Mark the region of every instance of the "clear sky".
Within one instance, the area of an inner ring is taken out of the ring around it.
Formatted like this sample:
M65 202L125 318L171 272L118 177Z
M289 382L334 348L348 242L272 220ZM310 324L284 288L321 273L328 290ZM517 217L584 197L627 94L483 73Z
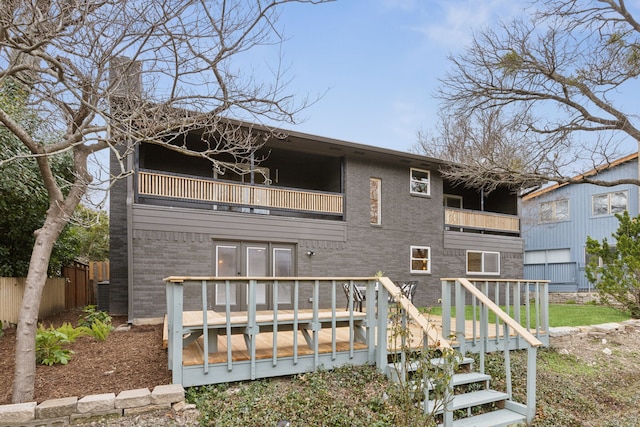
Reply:
M287 40L282 47L283 61L292 80L289 87L299 98L323 96L317 102L301 114L303 123L285 128L317 135L404 151L408 151L417 141L416 133L421 129L428 130L434 128L439 101L433 96L439 80L450 66L446 56L452 53L460 53L469 42L473 31L524 12L523 0L339 0L331 3L318 5L288 4L283 8L278 27L283 27Z

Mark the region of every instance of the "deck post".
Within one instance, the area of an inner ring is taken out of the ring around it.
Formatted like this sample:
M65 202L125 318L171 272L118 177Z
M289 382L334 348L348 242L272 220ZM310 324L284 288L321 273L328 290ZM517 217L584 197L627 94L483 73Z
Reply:
M387 354L387 335L388 301L389 295L387 289L383 286L379 286L377 302L377 344L373 341L367 344L371 347L375 346L376 352L375 361L377 369L384 374L387 374L388 367Z
M172 371L172 382L175 384L182 384L183 375L182 365L183 341L182 331L183 327L182 323L183 303L183 282L167 282L167 288L170 295L168 299L169 347L170 354L169 358L172 362L170 368Z
M537 364L536 360L537 356L537 347L529 346L528 349L527 376L527 408L526 412L527 423L531 424L535 416L536 410L536 374Z
M367 346L369 363L375 363L375 337L376 301L376 295L379 291L380 286L378 285L377 281L368 281L366 289L366 332L365 339Z

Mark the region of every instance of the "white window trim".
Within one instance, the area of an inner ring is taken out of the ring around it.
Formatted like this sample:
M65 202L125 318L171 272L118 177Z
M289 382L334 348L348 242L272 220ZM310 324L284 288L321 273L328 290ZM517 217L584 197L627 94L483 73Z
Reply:
M425 170L416 168L410 168L410 194L414 195L423 196L430 196L431 179L431 175L429 170ZM420 183L425 182L421 180L419 181L413 179L413 171L418 171L424 173L426 173L428 177L426 182L427 186L427 192L421 192L413 191L413 183Z
M500 252L490 251L468 250L466 252L465 263L466 275L486 275L499 276L501 271L500 256ZM481 263L481 267L482 271L478 272L474 271L468 271L468 259L469 253L478 253L482 254ZM484 257L485 254L497 254L497 262L498 272L485 272L484 263L485 262Z
M431 249L429 246L413 245L410 248L410 266L409 264L411 274L431 274ZM413 258L413 249L422 249L427 251L427 270L413 270L412 267L413 260L422 260L425 258Z
M539 223L551 223L569 221L571 214L571 205L569 199L559 199L561 200L556 200L545 202L540 202L540 208ZM558 203L565 202L567 203L567 217L563 219L558 219L557 211ZM552 205L552 219L548 220L544 220L542 217L542 205Z
M612 216L616 214L611 212L611 198L614 193L624 193L626 196L626 206L625 210L628 211L629 209L629 195L627 190L621 190L617 191L613 191L606 193L593 194L591 198L591 217L599 217ZM598 196L604 196L605 194L607 197L607 213L603 214L596 214L594 211L594 198Z

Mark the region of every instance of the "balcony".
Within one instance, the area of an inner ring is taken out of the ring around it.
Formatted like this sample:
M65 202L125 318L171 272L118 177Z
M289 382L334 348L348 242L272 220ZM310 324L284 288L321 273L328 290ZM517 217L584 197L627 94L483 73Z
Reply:
M141 196L198 202L213 205L236 206L258 208L264 213L272 209L317 214L339 216L343 215L343 194L285 188L262 185L253 185L212 179L189 177L177 175L145 171L139 171L138 176L138 195Z
M452 230L476 232L488 232L500 234L516 235L520 235L520 221L519 217L512 215L485 212L479 211L460 209L445 208L445 226L448 230Z

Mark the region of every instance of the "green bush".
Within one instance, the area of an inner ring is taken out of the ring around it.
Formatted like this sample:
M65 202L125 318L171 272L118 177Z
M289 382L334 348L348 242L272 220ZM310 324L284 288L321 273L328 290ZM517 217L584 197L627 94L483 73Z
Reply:
M102 322L101 320L96 318L90 326L82 326L77 329L82 329L83 332L99 341L105 341L108 337L113 328L111 324Z
M46 328L40 323L36 335L36 361L37 363L51 366L55 364L61 364L66 365L71 358L72 351L67 349L63 349L63 345L70 343L68 336L64 333L51 327Z
M83 308L83 313L79 319L78 326L84 326L90 328L98 320L105 324L111 325L112 318L107 312L98 310L95 305L88 305Z
M61 326L56 329L57 331L61 332L66 335L69 343L75 342L78 337L83 336L88 334L82 327L74 328L69 322L64 322Z

